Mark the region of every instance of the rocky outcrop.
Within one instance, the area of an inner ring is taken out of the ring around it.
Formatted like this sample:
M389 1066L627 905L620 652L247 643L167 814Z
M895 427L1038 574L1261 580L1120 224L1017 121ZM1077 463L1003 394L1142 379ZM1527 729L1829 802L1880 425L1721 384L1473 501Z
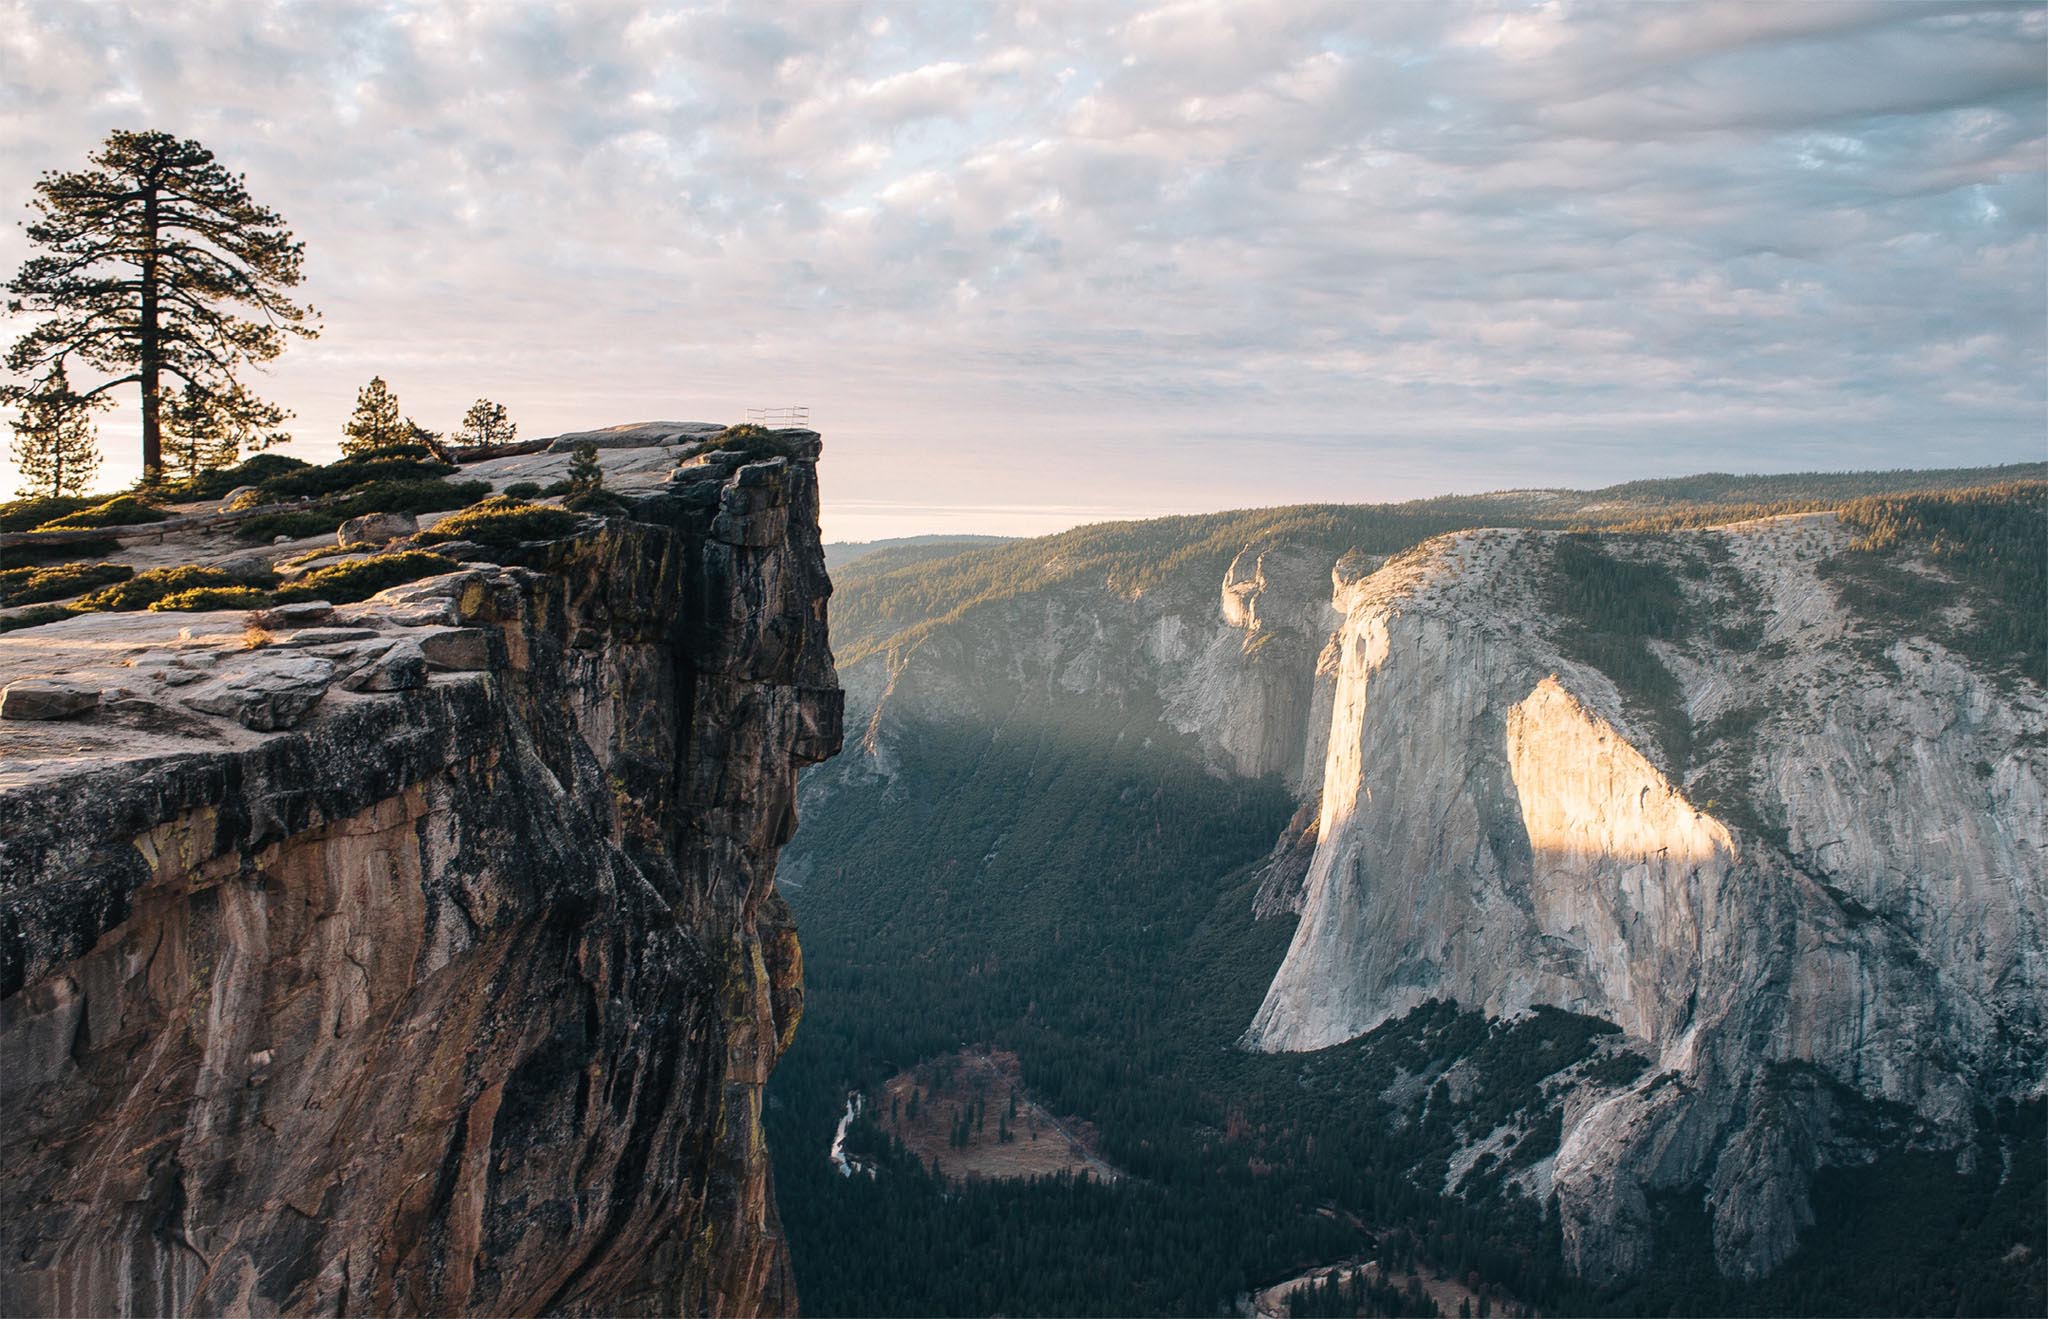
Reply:
M1596 1278L1631 1272L1649 1262L1651 1197L1704 1186L1719 1266L1752 1277L1780 1264L1812 1218L1807 1177L1821 1164L1866 1159L1880 1146L1963 1147L1982 1102L2048 1091L2042 1003L2048 1000L2048 814L2040 749L2048 735L2048 704L2030 683L1989 677L1930 639L1863 631L1816 570L1848 540L1831 514L1639 539L1624 552L1673 568L1699 625L1684 645L1658 645L1685 706L1664 719L1625 698L1608 674L1570 659L1542 587L1555 537L1493 530L1442 538L1339 591L1338 670L1319 818L1294 941L1246 1038L1258 1049L1314 1049L1353 1038L1430 998L1506 1015L1547 1004L1614 1021L1656 1062L1636 1083L1571 1095L1553 1175L1570 1263ZM1689 750L1659 740L1672 721L1693 731Z
M316 1313L757 1313L795 1308L761 1137L762 1087L801 1013L800 954L773 872L795 824L795 772L837 751L841 703L827 642L813 435L784 433L792 459L710 454L616 518L352 606L269 616L256 637L242 614L87 616L0 637L0 678L59 678L102 699L61 722L8 722L0 779L0 1056L9 1138L0 1154L0 1312L58 1314ZM352 634L302 643L310 624Z

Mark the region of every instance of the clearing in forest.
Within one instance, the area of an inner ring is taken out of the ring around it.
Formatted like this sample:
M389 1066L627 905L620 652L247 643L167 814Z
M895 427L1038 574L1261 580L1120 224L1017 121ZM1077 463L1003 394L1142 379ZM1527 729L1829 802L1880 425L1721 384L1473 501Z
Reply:
M888 1079L872 1108L878 1125L935 1172L953 1179L1012 1179L1068 1172L1114 1182L1122 1175L1096 1155L1092 1124L1054 1117L1025 1094L1018 1056L1006 1050L949 1054L922 1062Z

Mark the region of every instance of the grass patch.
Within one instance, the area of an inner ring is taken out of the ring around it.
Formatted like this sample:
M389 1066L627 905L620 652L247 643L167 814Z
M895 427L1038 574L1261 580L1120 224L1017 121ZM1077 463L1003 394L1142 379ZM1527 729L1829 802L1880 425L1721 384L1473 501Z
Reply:
M0 572L0 605L20 605L59 600L127 579L135 575L132 567L111 563L75 564L41 568L33 567L11 568Z
M276 591L273 598L280 603L305 600L323 600L338 604L360 601L390 587L457 570L460 565L448 557L423 551L403 551L359 559L315 571Z
M211 567L186 565L149 570L95 592L78 601L75 608L81 611L133 611L147 609L160 600L199 588L224 587L268 587L273 579L266 573L260 578Z
M578 514L560 509L537 506L500 495L485 500L443 520L418 536L421 543L438 543L461 540L492 546L509 546L534 541L557 539L573 531L584 521Z
M272 602L270 593L253 587L243 586L201 586L178 592L152 602L147 608L151 611L199 611L262 607Z
M134 495L120 495L88 508L80 509L52 519L34 528L38 531L60 531L146 524L166 520L170 515Z

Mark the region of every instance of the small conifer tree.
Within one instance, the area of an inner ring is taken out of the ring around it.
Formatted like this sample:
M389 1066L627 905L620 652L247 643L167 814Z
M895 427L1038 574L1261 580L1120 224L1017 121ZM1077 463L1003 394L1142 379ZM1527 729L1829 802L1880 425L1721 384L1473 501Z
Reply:
M480 450L480 457L489 458L496 449L514 442L518 426L510 420L505 406L480 397L466 413L461 426L456 433L456 442Z
M345 426L341 447L344 455L352 455L376 448L408 442L413 438L413 426L400 416L398 398L381 376L376 376L359 391L354 411Z
M23 497L78 495L84 493L97 472L100 461L96 432L90 415L98 400L83 398L72 390L61 364L21 398L13 426L12 454L19 470L20 482L17 493Z
M576 446L567 474L570 498L597 493L603 488L604 476L595 444L587 442Z

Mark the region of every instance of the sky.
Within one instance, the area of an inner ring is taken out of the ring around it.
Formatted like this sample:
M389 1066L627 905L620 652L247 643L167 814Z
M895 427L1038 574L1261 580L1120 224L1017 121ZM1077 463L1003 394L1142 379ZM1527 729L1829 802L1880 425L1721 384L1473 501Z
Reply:
M1587 486L1678 473L1972 465L2048 458L2048 7L1967 4L1177 3L293 4L0 0L0 205L22 204L42 170L76 168L112 128L157 129L200 139L306 242L306 285L324 328L250 383L295 412L293 455L331 458L358 385L380 373L424 425L450 429L479 395L506 403L525 436L641 420L736 420L750 407L806 405L825 437L825 534L839 540L946 531L1028 534L1109 518L1323 500L1372 501L1525 486ZM109 485L133 478L140 416L132 402L101 419ZM0 228L0 274L29 255L19 228Z

